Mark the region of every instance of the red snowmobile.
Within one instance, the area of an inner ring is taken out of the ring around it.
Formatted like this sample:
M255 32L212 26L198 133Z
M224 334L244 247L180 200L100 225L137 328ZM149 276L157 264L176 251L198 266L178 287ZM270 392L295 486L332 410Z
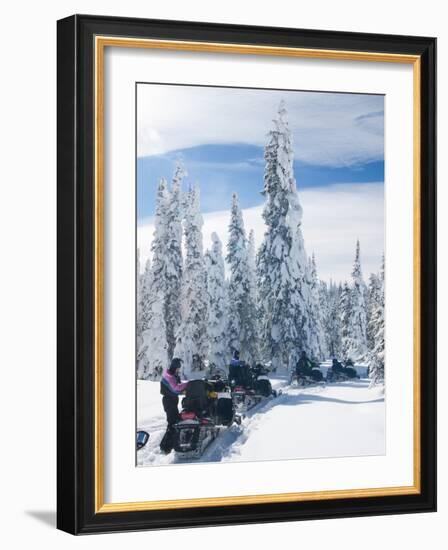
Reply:
M193 380L188 383L185 396L182 402L182 410L180 414L180 419L174 426L174 442L173 446L177 456L182 459L199 458L207 448L219 434L221 428L241 423L241 418L235 411L230 390L222 379L216 380Z

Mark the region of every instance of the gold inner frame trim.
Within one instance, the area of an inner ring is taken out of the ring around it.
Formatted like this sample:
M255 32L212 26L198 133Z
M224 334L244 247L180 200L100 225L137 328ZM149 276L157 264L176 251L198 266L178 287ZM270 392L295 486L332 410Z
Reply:
M419 494L421 490L421 429L420 418L421 398L420 377L421 361L420 322L421 308L420 304L421 252L420 238L421 206L421 139L420 135L421 107L420 87L421 83L421 56L370 52L280 47L206 42L128 38L109 36L96 36L94 44L95 66L95 237L95 312L94 368L95 392L95 423L94 427L95 441L95 490L94 503L95 513L121 512L269 503L292 502ZM297 57L304 58L413 64L413 190L414 206L413 217L414 263L413 267L414 329L413 372L414 476L413 485L409 486L354 489L204 498L114 503L104 503L104 203L104 52L106 47L138 48L231 54Z

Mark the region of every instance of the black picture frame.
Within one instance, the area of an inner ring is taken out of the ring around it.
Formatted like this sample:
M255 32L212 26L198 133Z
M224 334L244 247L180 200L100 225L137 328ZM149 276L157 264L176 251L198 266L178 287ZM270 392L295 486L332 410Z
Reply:
M58 247L58 289L57 293L58 337L57 427L58 445L57 468L57 528L73 534L299 520L436 511L436 501L436 42L435 38L249 26L78 15L57 21L57 81L58 103L57 109ZM420 326L421 354L425 366L420 372L420 492L415 494L312 500L307 501L240 504L170 509L97 512L95 504L95 340L95 198L94 191L95 157L95 109L94 40L97 35L267 46L419 56L421 73L420 176L421 180L420 225L421 268L420 273Z

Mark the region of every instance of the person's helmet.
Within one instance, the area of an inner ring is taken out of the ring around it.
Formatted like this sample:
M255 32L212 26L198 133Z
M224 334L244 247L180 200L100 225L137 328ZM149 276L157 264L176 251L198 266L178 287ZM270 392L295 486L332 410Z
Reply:
M182 364L182 360L179 358L173 358L171 362L170 366L168 370L169 373L173 374L177 371L176 370L181 368Z
M333 365L337 363L337 359L335 358L333 358L332 361Z
M234 350L233 355L233 359L238 360L239 360L240 356L239 352L238 350Z
M301 355L301 357L306 357L306 351L304 350L302 350Z

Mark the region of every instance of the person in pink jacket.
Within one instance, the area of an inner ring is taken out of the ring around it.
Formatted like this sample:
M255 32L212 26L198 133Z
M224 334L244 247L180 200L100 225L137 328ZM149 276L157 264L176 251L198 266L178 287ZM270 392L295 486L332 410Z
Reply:
M160 447L163 453L167 454L172 451L173 428L174 424L179 420L179 414L178 407L179 395L185 391L188 382L181 382L180 376L181 360L178 358L173 358L169 368L163 373L160 384L160 392L162 396L162 403L167 419L167 430L161 442Z

